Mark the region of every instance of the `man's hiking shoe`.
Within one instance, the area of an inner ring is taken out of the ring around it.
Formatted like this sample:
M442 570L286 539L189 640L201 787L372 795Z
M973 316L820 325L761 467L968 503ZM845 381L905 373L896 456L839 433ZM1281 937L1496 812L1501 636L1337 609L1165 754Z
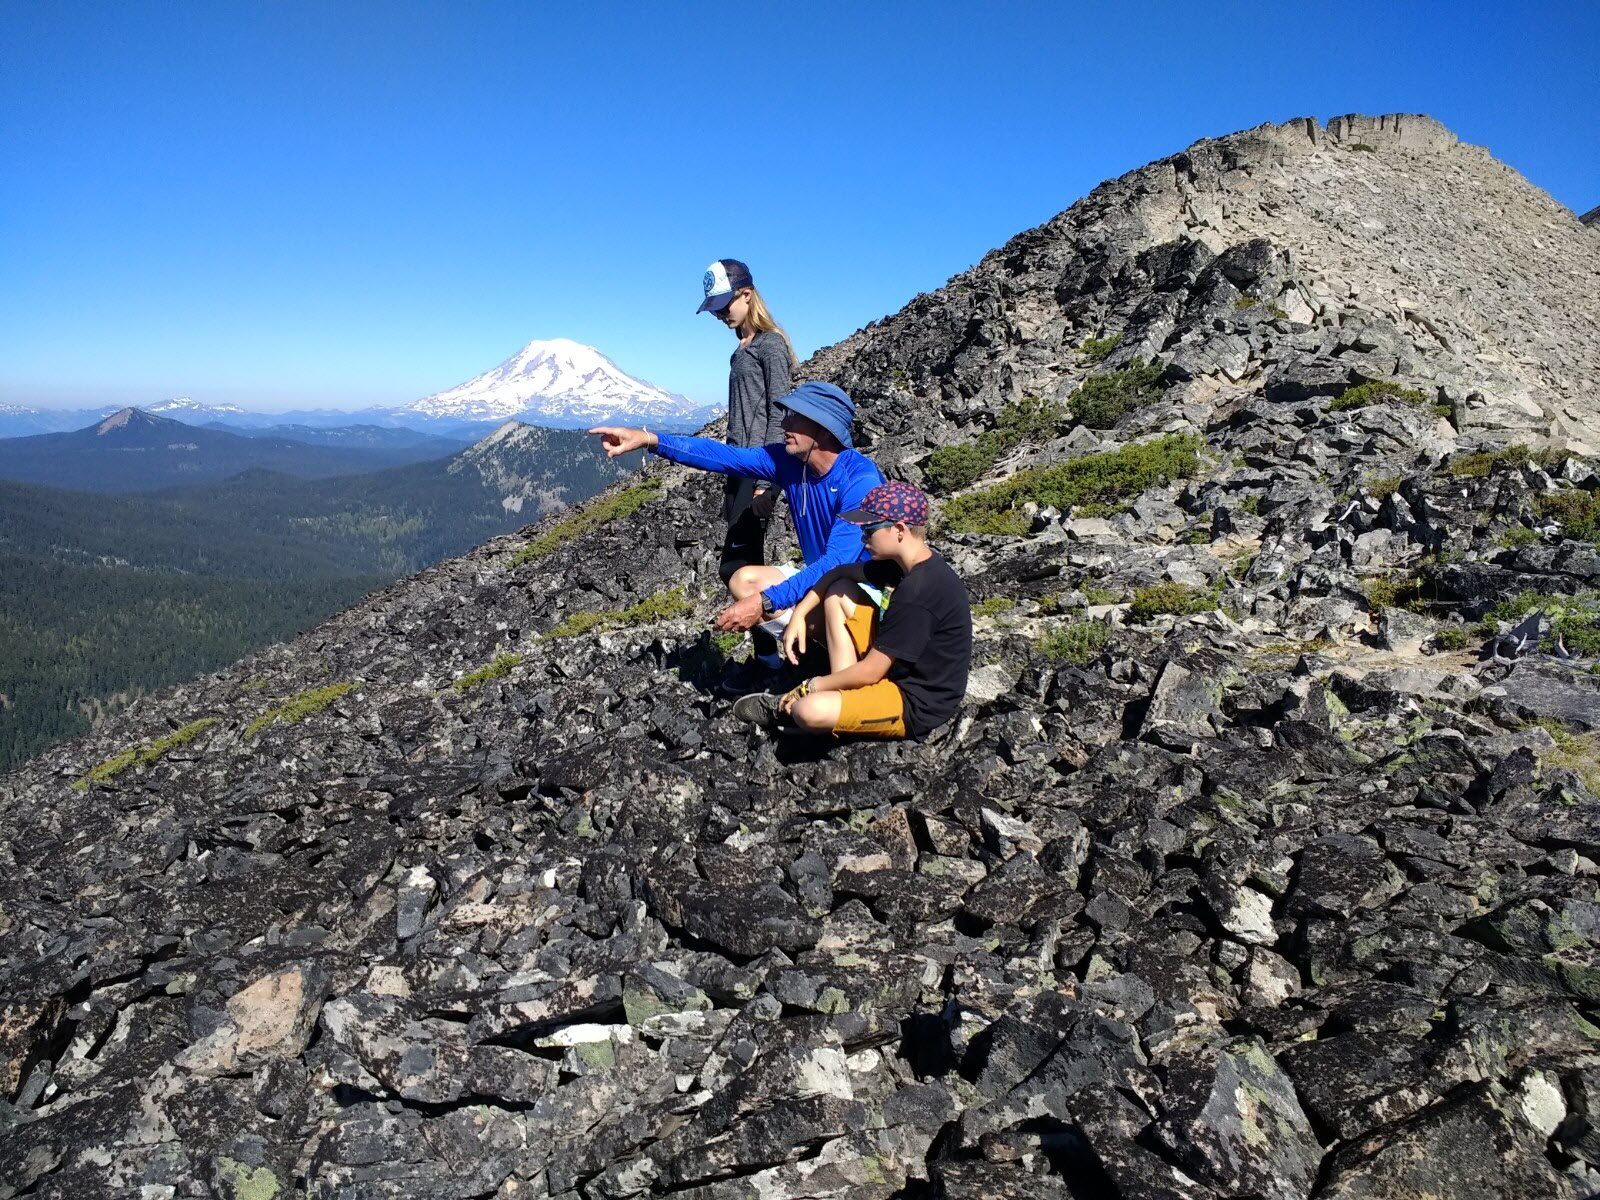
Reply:
M780 720L779 704L782 696L767 692L759 692L746 695L736 701L732 708L733 715L742 721L759 726L770 727L775 726Z

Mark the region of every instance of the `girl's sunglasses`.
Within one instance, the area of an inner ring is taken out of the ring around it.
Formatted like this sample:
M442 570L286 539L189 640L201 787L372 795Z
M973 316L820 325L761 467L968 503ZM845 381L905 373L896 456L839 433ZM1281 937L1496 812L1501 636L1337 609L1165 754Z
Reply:
M881 529L891 527L896 523L893 521L880 521L863 525L860 528L864 536Z

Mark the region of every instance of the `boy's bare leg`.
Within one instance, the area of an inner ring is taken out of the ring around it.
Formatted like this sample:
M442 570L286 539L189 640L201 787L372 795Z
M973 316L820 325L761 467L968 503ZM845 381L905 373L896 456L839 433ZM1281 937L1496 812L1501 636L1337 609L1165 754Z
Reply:
M829 690L809 694L800 698L790 711L790 717L801 729L814 733L828 733L838 725L842 711L842 692Z
M846 584L831 590L824 599L823 608L831 672L836 673L856 664L860 657L847 624L856 614L858 606L867 602L854 585Z

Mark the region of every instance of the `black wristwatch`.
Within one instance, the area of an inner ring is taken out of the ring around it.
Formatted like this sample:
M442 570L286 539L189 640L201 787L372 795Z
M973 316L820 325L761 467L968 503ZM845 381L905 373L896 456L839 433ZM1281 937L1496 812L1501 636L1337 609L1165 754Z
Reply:
M774 615L776 610L773 601L765 592L761 592L761 608L763 615L769 618Z

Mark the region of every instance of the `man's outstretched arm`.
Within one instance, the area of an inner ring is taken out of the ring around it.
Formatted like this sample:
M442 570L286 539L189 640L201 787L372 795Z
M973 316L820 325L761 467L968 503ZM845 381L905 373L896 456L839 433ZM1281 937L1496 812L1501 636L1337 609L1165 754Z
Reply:
M769 481L777 477L778 459L784 457L781 447L736 448L714 439L656 433L641 429L608 426L591 428L589 433L599 436L607 456L612 457L645 448L671 461L714 472Z
M659 442L659 436L646 430L621 427L596 427L588 430L588 434L600 436L603 447L608 457L615 457L638 450L654 448Z

